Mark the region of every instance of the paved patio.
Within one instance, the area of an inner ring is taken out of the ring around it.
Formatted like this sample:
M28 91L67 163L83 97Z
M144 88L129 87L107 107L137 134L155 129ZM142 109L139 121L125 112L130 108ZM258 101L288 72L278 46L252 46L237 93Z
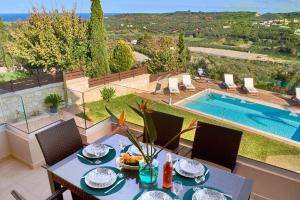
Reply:
M11 190L15 190L22 194L26 199L31 200L39 200L46 199L51 193L50 189L46 170L40 167L35 169L31 169L22 163L12 158L8 158L0 161L0 175L1 179L0 184L0 200L15 200L10 194ZM72 200L70 193L68 191L64 193L64 200Z

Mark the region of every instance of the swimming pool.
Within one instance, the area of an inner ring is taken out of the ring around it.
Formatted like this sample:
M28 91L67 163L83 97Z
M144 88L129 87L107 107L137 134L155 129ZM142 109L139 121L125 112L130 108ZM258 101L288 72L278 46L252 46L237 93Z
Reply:
M300 116L297 114L287 110L269 106L238 98L215 92L207 92L203 94L180 103L180 107L181 106L190 110L202 113L228 121L252 128L256 130L259 130L265 133L272 134L279 137L291 140L296 142L300 142Z

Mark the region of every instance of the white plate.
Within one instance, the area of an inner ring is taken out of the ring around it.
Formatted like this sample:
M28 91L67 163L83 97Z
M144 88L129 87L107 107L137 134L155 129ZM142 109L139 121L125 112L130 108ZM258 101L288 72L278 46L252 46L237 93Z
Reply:
M137 155L137 156L141 155L141 153L136 146L132 145L128 148L127 154L128 153L131 155ZM141 145L144 153L148 152L147 151L147 149L146 145L142 144ZM151 152L151 148L149 145L148 148L149 153ZM152 149L153 154L155 151L154 146Z
M201 176L203 176L205 172L205 167L203 173L202 172L198 174L193 174L187 173L181 169L178 160L175 164L175 171L182 176L189 178L193 178Z
M172 198L166 193L162 191L157 190L153 190L153 191L144 192L139 198L138 200L172 200Z
M192 197L192 200L226 200L226 197L221 193L215 190L210 189L206 188L202 189L200 189L195 192Z
M117 178L117 175L113 170L105 168L98 168L89 172L85 177L85 183L90 187L99 189L104 188L106 188L112 185L116 182Z
M92 144L91 144L85 147L82 152L83 155L88 158L99 158L103 157L107 155L110 149L109 147L103 144L100 144L94 143ZM99 154L99 156L96 155L98 150Z
M188 174L194 175L201 176L205 173L205 167L200 163L194 160L188 159L180 159L179 162L179 166L181 170L182 171Z

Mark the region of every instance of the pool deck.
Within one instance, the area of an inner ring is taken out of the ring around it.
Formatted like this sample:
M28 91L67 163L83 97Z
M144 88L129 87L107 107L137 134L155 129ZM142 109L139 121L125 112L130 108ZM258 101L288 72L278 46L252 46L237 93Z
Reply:
M267 104L274 104L294 112L300 113L300 104L298 104L292 100L292 96L286 95L281 94L269 91L263 90L258 89L258 95L251 95L247 94L242 90L240 86L234 90L227 90L222 86L222 82L212 80L204 79L197 80L193 80L192 82L196 89L192 91L186 91L182 85L180 85L180 93L171 95L172 100L172 104L176 103L200 92L210 88L219 91L234 95L237 95L241 97L244 97L251 100L264 102ZM155 94L153 93L144 93L138 94L139 96L150 99L157 102L169 104L170 95L167 88L163 89Z

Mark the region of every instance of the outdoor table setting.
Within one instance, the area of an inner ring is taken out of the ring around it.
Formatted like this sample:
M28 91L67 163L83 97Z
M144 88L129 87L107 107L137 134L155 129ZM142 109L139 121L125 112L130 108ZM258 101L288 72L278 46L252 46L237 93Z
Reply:
M130 169L122 169L122 164L119 163L125 148L129 149L130 142L126 137L119 135L114 135L110 137L106 137L98 141L96 146L102 144L108 146L110 152L100 158L92 158L91 160L95 163L95 159L99 159L102 162L98 164L92 164L78 156L78 152L74 154L54 165L48 168L48 173L54 182L65 185L70 185L69 189L80 194L88 199L136 199L140 200L147 199L190 199L194 200L203 199L222 199L226 200L233 199L248 199L251 191L251 181L247 179L238 176L210 166L173 154L173 188L169 189L162 188L163 182L163 166L167 151L162 151L157 157L158 166L157 167L158 173L155 185L143 185L140 180L138 168ZM115 157L110 160L111 154ZM157 149L160 147L154 147Z
M145 130L144 134L147 135L145 143L139 142L127 126L125 122L125 116L123 112L118 119L113 113L107 109L112 118L118 125L110 136L106 136L87 146L70 156L48 168L48 174L52 191L53 192L62 185L84 199L108 199L121 200L125 199L144 200L173 200L177 199L190 200L245 200L249 198L252 186L252 181L191 159L187 158L171 153L165 148L173 139L167 142L165 146L161 147L153 145L156 138L156 130L151 120L151 115L152 110L148 108L146 101L139 105L140 110L132 108L136 113L143 117L145 126ZM187 129L183 129L174 138L195 128L196 120L193 120ZM115 133L119 131L126 132L127 137Z

